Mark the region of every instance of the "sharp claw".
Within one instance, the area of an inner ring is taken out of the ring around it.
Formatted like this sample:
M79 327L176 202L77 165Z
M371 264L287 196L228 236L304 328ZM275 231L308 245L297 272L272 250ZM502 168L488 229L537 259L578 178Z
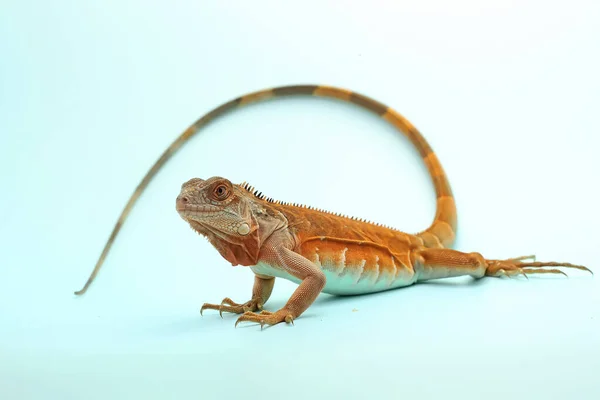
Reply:
M200 310L200 315L203 316L203 312L206 308L206 303L204 304L203 305Z
M237 326L239 323L245 321L241 319L243 318L241 317L239 317L236 321L235 325L234 326L236 329L237 327Z

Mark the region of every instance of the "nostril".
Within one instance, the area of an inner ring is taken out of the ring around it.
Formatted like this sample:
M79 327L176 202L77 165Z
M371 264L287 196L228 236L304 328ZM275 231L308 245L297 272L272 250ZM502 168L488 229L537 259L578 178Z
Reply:
M184 196L185 197L181 197L181 202L186 203L190 200L188 198Z

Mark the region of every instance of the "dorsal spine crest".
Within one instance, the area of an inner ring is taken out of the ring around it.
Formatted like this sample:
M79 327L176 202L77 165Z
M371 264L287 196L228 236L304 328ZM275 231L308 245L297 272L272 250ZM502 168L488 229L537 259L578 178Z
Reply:
M261 192L259 192L256 188L245 181L238 185L238 186L246 191L257 199L284 206L288 206L301 208L315 211L320 212L338 217L345 218L359 222L371 224L377 226L386 228L392 230L397 230L387 225L376 222L372 222L363 218L353 216L349 216L341 213L336 212L332 212L309 205L306 205L298 203L293 203L277 200L271 197L268 197Z

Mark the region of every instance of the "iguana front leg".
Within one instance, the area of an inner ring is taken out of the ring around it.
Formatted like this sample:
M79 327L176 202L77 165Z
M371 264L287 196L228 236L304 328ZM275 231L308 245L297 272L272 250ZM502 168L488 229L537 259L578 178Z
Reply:
M275 278L255 275L254 285L252 292L252 299L242 304L236 303L227 297L223 299L220 305L206 303L201 307L200 312L202 314L204 310L209 309L218 310L221 317L223 311L233 313L239 314L250 311L262 310L263 305L267 302L272 292L275 280Z
M322 270L316 265L301 255L283 247L268 250L264 261L272 266L273 268L282 270L302 281L296 289L284 307L274 313L263 311L260 313L250 312L246 312L237 319L236 324L246 321L260 323L261 328L265 325L274 325L282 322L291 323L305 311L314 301L325 285L326 279Z

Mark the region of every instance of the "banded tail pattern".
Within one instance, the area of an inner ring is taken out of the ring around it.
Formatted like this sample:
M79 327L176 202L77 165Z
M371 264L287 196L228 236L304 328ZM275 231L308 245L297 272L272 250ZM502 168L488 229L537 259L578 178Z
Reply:
M274 98L295 95L309 95L336 99L352 103L371 111L380 116L394 126L406 137L410 140L420 154L432 178L437 198L437 211L432 225L424 231L418 234L427 247L450 247L455 239L456 221L456 209L449 183L440 162L425 139L417 129L401 115L387 106L366 96L345 89L327 86L315 85L291 85L262 90L250 93L226 102L210 111L196 121L178 137L173 142L163 153L149 170L133 192L118 219L90 276L82 289L75 292L76 296L85 293L95 278L120 230L136 202L154 177L166 163L183 145L200 132L202 128L215 119L233 110L246 105Z

